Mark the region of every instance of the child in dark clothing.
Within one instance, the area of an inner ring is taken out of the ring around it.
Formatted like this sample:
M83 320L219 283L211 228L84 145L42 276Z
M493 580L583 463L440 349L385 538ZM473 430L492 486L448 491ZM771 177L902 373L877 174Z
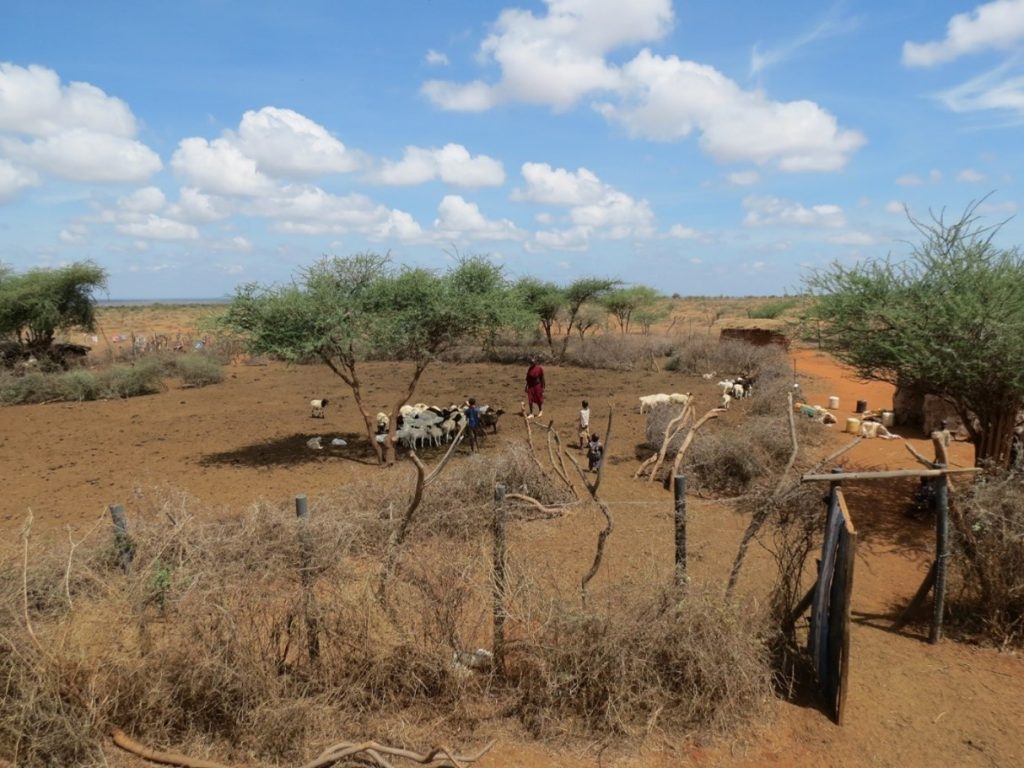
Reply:
M466 418L466 435L472 452L477 451L477 442L481 427L481 423L480 412L476 405L475 398L469 398L468 403L468 407L465 414Z
M588 462L589 462L588 471L596 472L600 467L603 456L604 448L597 433L593 433L589 442L587 450Z

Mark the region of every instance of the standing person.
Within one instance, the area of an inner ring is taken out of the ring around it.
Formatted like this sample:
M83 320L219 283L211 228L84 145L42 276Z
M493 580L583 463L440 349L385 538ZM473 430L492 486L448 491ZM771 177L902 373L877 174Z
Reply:
M578 433L579 449L582 450L586 447L589 440L590 408L588 400L583 400L581 409L579 413L578 422Z
M481 425L480 412L476 405L475 398L469 398L466 413L466 432L470 447L471 452L476 452L478 448L478 438Z
M595 433L590 436L587 453L589 465L588 466L588 471L595 472L600 468L603 457L604 447L600 441L599 435Z
M528 369L526 373L526 391L528 406L528 416L533 418L533 406L537 406L537 417L542 416L545 384L544 369L538 362L536 358L531 358Z

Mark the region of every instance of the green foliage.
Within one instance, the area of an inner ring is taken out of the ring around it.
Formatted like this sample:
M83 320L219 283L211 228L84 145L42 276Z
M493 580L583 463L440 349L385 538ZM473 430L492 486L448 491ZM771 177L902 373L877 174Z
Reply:
M161 360L147 356L128 366L121 366L108 369L98 375L98 397L102 399L110 399L127 398L160 392L163 388L163 374Z
M611 291L601 298L601 303L610 314L616 318L623 334L628 332L635 313L644 312L650 313L658 302L660 297L655 289L645 286L636 286Z
M769 302L748 310L748 317L754 319L777 319L799 305L799 299L793 297L791 298L784 298Z
M522 308L534 318L540 322L545 334L549 347L553 351L552 328L566 305L567 300L564 290L553 283L544 282L532 277L523 277L513 285L513 293Z
M805 322L820 323L822 345L840 359L854 367L862 377L912 387L921 392L945 396L955 404L975 442L977 461L1006 459L1014 415L1024 400L1024 259L1017 248L1001 249L991 243L996 230L978 226L974 204L956 222L946 223L940 215L927 224L911 219L923 237L906 261L869 261L849 267L838 264L812 274L805 282L817 300L805 316Z
M564 359L571 332L577 327L577 318L585 304L598 302L602 300L608 292L620 284L620 281L612 279L591 277L585 277L575 281L564 289L565 300L566 304L565 313L567 320L566 334L563 338L559 357Z
M183 384L190 387L200 387L222 382L224 377L222 365L216 360L206 355L188 353L176 355L170 359L171 375L175 375L181 379Z
M406 396L411 396L422 372L431 361L461 342L472 341L485 345L491 344L500 328L522 323L525 312L506 282L501 268L480 257L461 258L444 274L420 268L392 268L388 258L368 253L345 258L325 258L300 273L295 283L285 286L242 285L220 323L221 330L244 337L251 351L294 362L321 359L351 388L365 421L370 442L377 447L369 414L362 402L361 387L357 373L358 363L371 357L414 361L415 367Z
M93 262L77 262L61 268L37 268L19 275L6 270L0 274L0 338L6 337L15 339L33 348L44 350L52 343L56 332L77 328L90 332L95 329L95 300L92 293L106 287L106 272Z

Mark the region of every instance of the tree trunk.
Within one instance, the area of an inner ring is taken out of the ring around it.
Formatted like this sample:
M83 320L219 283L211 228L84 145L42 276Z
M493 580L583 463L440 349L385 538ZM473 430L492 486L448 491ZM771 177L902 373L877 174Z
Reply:
M550 351L554 354L554 346L552 332L553 321L542 321L542 324Z
M995 398L992 407L977 415L978 427L978 436L975 442L975 466L991 465L1000 468L1006 468L1009 463L1010 446L1017 415L1021 406L1021 401L1017 399L1001 399Z
M413 376L408 385L405 395L397 402L390 416L388 439L383 447L381 463L390 466L395 463L395 443L397 428L397 422L401 407L407 403L414 393L419 380L430 361L418 361L415 366Z

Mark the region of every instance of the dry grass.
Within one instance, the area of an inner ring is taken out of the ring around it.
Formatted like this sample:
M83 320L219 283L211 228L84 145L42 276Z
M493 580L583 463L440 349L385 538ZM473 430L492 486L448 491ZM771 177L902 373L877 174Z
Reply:
M958 493L952 502L951 524L954 529L954 591L950 603L950 615L969 635L1002 645L1024 646L1024 474L1013 472L995 476L983 476L964 492Z
M570 602L556 605L552 619L514 653L512 663L518 672L521 695L516 711L533 733L540 736L568 732L637 735L648 733L655 727L672 732L724 732L758 715L770 692L770 669L758 617L747 608L721 600L720 590L702 591L694 588L684 592L665 592L652 596L623 595L606 603L607 608L586 612Z
M589 613L551 590L517 576L511 598L509 677L469 672L453 663L454 652L490 645L491 597L489 507L496 480L552 504L567 500L565 488L551 482L522 449L492 461L473 456L429 487L383 605L374 590L384 547L411 494L413 474L403 465L313 503L308 521L297 521L291 507L260 504L243 515L208 522L193 498L175 493L142 494L132 506L130 537L135 555L129 574L121 573L106 523L69 558L69 545L30 546L23 590L21 552L13 545L0 556L0 757L24 766L89 765L101 762L98 749L112 723L151 745L232 762L294 764L344 736L413 743L483 741L478 730L513 713L538 734L621 732L636 737L656 727L678 735L727 730L759 713L769 675L760 624L745 612L695 588L686 596L663 594L650 584L646 594L594 596ZM530 554L511 552L514 563Z

